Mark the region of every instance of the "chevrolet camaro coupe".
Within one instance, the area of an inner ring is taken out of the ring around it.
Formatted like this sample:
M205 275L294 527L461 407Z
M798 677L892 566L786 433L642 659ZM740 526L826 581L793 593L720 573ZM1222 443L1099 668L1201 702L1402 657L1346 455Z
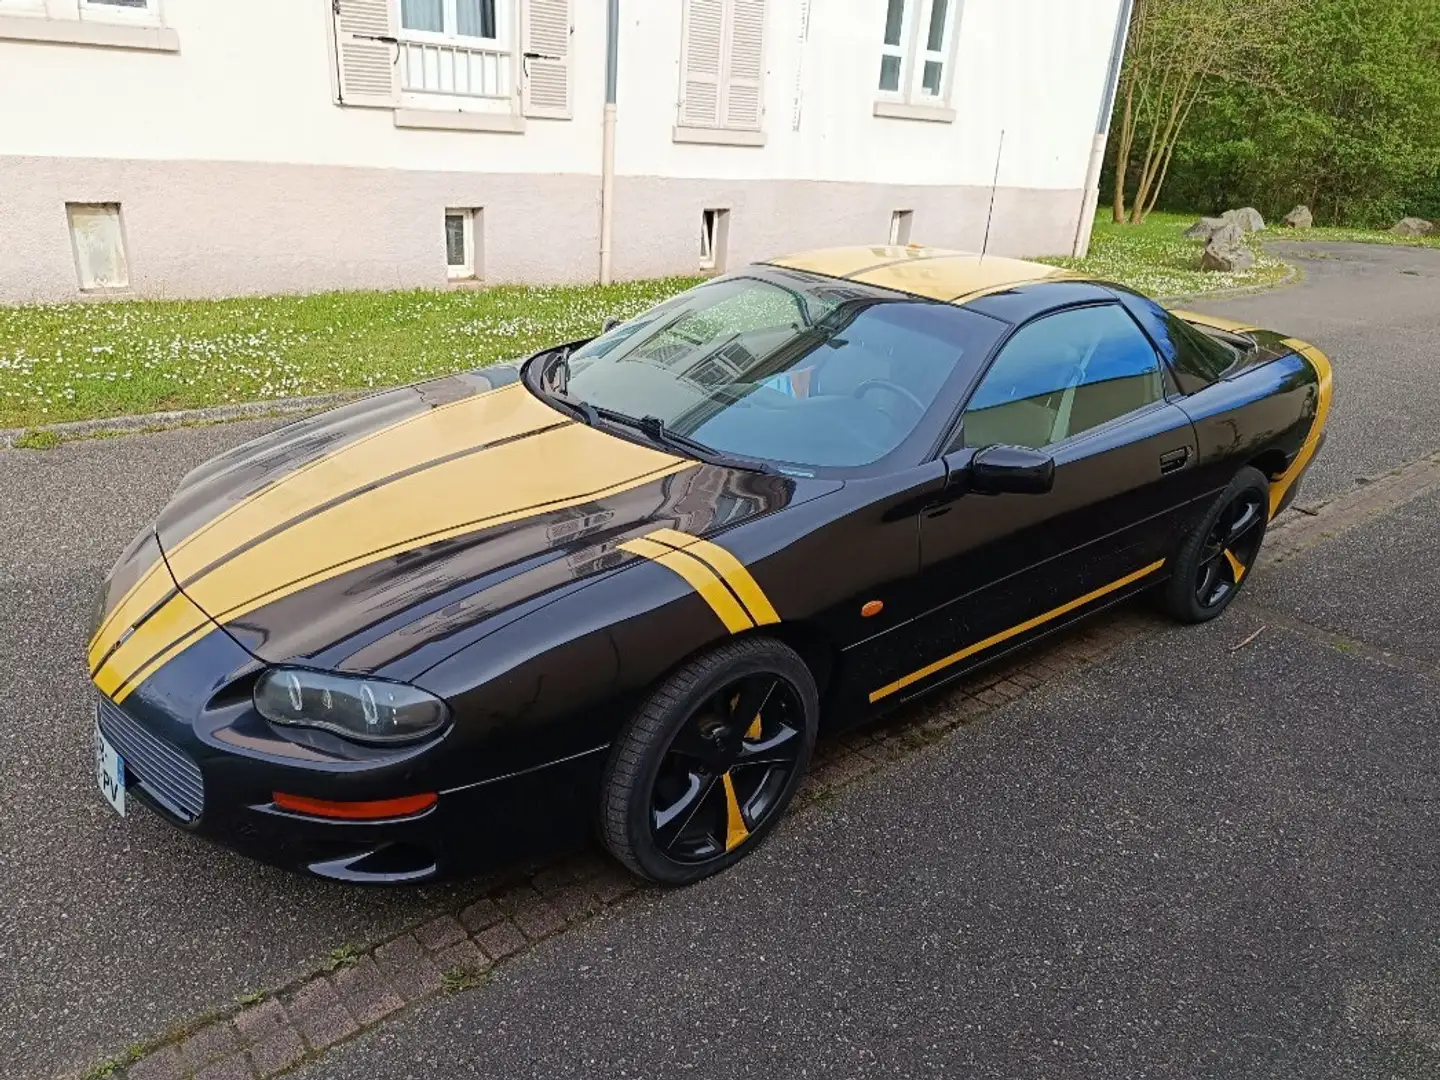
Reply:
M678 885L720 871L756 848L783 813L806 769L816 737L875 715L1144 590L1180 621L1198 623L1223 613L1251 574L1271 519L1292 500L1322 441L1331 397L1331 366L1316 348L1265 330L1165 309L1129 290L1032 263L915 247L850 247L781 258L713 279L589 340L554 346L524 361L394 389L287 426L221 455L187 475L167 506L122 554L105 584L87 663L98 692L94 759L103 796L120 812L141 801L175 825L268 861L349 882L407 882L512 859L595 832L618 860L643 877Z

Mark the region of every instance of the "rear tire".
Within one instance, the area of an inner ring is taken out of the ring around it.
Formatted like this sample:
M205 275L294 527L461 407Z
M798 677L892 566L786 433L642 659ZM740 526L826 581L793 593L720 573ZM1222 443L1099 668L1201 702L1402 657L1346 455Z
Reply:
M811 757L818 720L818 693L813 676L799 655L781 641L766 637L749 637L724 643L692 659L658 685L615 741L605 770L599 817L601 839L613 855L635 874L666 885L685 885L723 870L756 848L779 820L798 787Z
M1235 599L1256 565L1269 522L1269 482L1262 472L1248 465L1238 473L1194 532L1185 540L1161 597L1162 606L1174 619L1187 624L1204 623L1221 615Z

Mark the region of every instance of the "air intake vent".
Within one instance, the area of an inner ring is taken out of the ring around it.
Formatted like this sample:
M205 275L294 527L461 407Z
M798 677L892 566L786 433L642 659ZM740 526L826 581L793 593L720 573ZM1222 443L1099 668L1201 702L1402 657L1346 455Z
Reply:
M203 779L198 766L186 755L137 723L107 698L100 697L97 720L103 734L124 760L126 772L163 806L176 816L187 822L199 817L204 805Z

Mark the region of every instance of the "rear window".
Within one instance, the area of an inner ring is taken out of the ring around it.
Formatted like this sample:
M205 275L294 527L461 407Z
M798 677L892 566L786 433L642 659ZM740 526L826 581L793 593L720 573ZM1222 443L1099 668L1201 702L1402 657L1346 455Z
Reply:
M1202 332L1146 298L1116 289L1125 301L1127 307L1140 322L1172 369L1182 378L1182 388L1192 391L1198 387L1184 385L1184 375L1207 385L1215 381L1242 358L1239 350Z

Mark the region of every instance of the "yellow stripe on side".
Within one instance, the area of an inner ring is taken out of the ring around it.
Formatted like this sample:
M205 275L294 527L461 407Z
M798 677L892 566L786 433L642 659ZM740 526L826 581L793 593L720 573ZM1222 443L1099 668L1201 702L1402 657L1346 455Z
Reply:
M729 632L738 633L751 628L754 624L735 597L708 566L692 556L644 538L637 538L618 545L620 549L656 562L680 576L696 590L718 616Z
M673 529L660 529L646 535L646 539L650 539L694 555L716 571L745 606L756 625L767 625L781 622L778 613L758 583L740 561L727 550L713 543Z
M1270 518L1274 517L1289 490L1304 472L1317 451L1327 423L1333 394L1333 372L1329 360L1320 350L1304 342L1287 338L1282 344L1294 349L1309 362L1316 372L1318 396L1314 421L1304 444L1289 468L1278 478L1272 481L1270 488Z
M872 704L963 660L1056 619L1087 604L1126 587L1156 572L1165 565L1165 560L1160 560L1125 577L1058 607L958 651L871 693L868 698Z

